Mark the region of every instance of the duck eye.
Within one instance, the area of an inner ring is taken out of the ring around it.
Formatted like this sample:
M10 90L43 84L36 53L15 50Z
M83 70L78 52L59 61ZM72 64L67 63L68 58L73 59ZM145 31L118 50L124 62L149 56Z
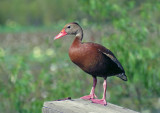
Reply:
M70 28L70 26L66 27L69 28Z

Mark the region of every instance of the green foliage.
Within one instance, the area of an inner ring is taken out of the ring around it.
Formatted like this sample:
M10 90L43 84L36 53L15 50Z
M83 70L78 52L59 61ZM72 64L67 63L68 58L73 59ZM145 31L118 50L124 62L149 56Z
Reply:
M44 1L40 0L27 1L23 0L16 0L12 1L2 0L0 4L0 52L0 112L10 113L11 112L20 113L24 112L29 113L33 113L40 112L44 101L54 100L69 97L78 98L89 93L91 87L92 81L91 77L87 75L69 61L67 54L68 49L73 39L61 39L54 41L47 36L54 37L58 32L52 32L55 31L60 31L64 25L70 21L77 20L83 28L89 28L83 30L85 31L84 40L93 32L89 40L93 40L101 42L106 47L112 51L124 67L128 80L127 82L122 82L119 78L113 77L108 78L107 101L122 106L139 111L159 112L159 101L158 101L160 93L160 72L159 68L160 64L160 54L159 50L160 36L159 32L160 28L159 20L160 16L160 2L157 0L141 0L143 1L135 0L80 0L76 1L72 0L67 1L63 0L48 0ZM103 92L102 85L103 79L99 80L96 90L96 94L100 99ZM36 24L40 27L35 27Z
M46 1L40 0L16 0L12 1L8 0L1 0L0 3L0 25L7 25L11 23L11 22L14 23L27 26L30 25L34 26L45 25L49 26L51 24L55 21L68 19L69 20L74 20L69 18L75 18L76 12L74 12L74 9L76 9L76 1L74 0L44 0ZM72 8L68 8L71 6L72 6Z
M160 66L159 59L160 54L159 51L159 41L160 43L159 36L159 25L155 23L157 23L155 16L159 18L158 9L159 4L155 4L154 6L148 3L144 4L141 4L141 8L139 11L131 13L128 12L127 17L120 17L118 20L116 19L112 21L114 30L113 29L114 32L106 37L104 36L102 39L102 44L111 49L116 55L122 64L123 64L129 79L129 80L126 87L128 87L127 89L128 94L125 91L126 95L135 95L132 99L132 101L135 105L135 108L142 110L146 108L151 104L154 110L154 107L151 101L149 100L151 100L159 95L160 95L160 83L159 85L160 77L160 71L158 67ZM118 98L113 98L113 102L115 102L114 99L117 100ZM134 88L132 89L128 89L130 87ZM144 106L142 107L138 107L142 105ZM133 9L136 10L136 8ZM133 105L132 108L134 108ZM109 43L104 43L107 42ZM111 100L112 102L112 97Z
M155 107L152 101L156 96L157 99L160 94L160 83L159 85L160 77L160 72L158 67L160 66L159 59L160 55L159 50L159 41L160 43L159 36L159 22L158 18L160 18L159 9L160 11L160 2L156 0L154 2L145 0L143 2L135 0L125 0L121 1L115 0L101 0L97 1L93 0L84 1L86 0L81 0L81 10L85 11L89 16L88 18L101 26L100 30L108 35L102 35L102 44L112 50L120 61L124 67L129 80L125 86L119 87L120 86L115 87L115 86L110 89L110 93L114 96L110 98L112 102L120 105L125 104L124 106L127 106L132 109L137 109L141 111L145 110L150 105L150 111L156 108ZM130 101L125 98L124 100L122 94L126 95L134 104L131 105ZM111 84L115 84L111 78ZM111 29L110 31L107 31L107 27ZM116 101L120 98L121 96L121 101ZM121 88L125 87L126 91ZM114 91L115 89L120 93ZM115 98L115 93L117 95ZM104 23L104 25L101 24ZM120 102L123 101L123 103Z
M17 48L10 48L9 46L9 49L0 48L0 72L1 76L0 85L1 92L0 93L1 98L0 99L1 103L0 104L0 111L11 112L24 112L28 113L33 112L41 112L41 108L43 104L44 101L51 100L55 100L60 98L64 98L69 96L74 97L79 97L80 95L81 89L80 91L81 84L80 80L76 80L76 78L72 79L70 78L74 78L71 75L70 67L66 67L67 63L66 65L64 62L58 60L63 59L65 59L62 57L56 58L59 53L57 55L54 50L55 49L47 48L40 48L40 46L35 46L30 49L28 53L23 53L19 52L13 53L12 51ZM65 76L60 76L60 75L65 73ZM76 88L78 89L73 92L73 89L77 89ZM65 85L63 82L61 81L65 81ZM23 50L23 52L27 52L25 51ZM50 43L45 43L48 44ZM20 47L22 46L21 44Z

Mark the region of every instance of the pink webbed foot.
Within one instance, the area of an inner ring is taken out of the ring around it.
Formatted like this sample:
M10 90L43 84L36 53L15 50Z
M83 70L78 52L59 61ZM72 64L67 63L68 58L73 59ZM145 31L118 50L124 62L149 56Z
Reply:
M106 100L104 99L91 99L92 103L100 104L106 106L107 104Z
M91 95L84 96L79 98L87 100L94 99L94 96L96 98L98 97L94 94L89 94Z
M91 90L90 95L85 96L81 97L81 99L90 100L90 99L94 99L94 97L97 98L97 96L95 94L95 89L97 81L97 78L95 77L93 77L93 86Z

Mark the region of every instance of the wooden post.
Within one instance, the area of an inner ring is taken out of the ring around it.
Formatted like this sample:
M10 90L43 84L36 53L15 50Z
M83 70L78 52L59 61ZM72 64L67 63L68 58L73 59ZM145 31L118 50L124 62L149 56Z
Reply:
M138 112L125 108L109 103L107 103L107 106L99 105L100 104L91 103L91 101L87 100L78 99L75 99L71 100L66 100L56 101L52 101L44 102L44 104L42 110L43 113L138 113Z

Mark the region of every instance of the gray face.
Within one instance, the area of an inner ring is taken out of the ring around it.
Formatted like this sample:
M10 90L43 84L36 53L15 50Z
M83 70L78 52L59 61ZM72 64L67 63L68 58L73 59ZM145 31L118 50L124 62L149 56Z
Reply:
M64 28L67 34L72 35L76 35L77 34L79 29L80 29L79 25L71 23L72 24L67 24Z

